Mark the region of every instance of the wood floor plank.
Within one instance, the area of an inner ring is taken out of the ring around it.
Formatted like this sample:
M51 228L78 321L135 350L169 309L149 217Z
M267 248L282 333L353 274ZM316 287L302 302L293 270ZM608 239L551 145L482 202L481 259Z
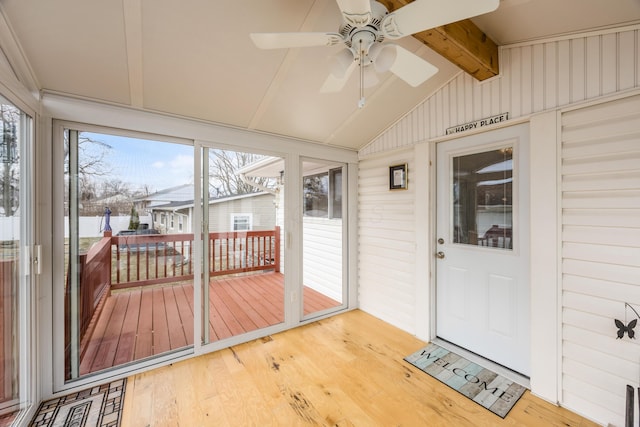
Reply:
M359 310L355 310L284 332L131 377L127 386L122 426L142 426L213 425L222 427L244 425L277 426L454 426L458 427L495 426L542 426L593 427L597 426L576 414L535 397L527 391L506 418L502 419L402 360L406 356L425 345L421 340ZM161 384L150 398L146 383Z

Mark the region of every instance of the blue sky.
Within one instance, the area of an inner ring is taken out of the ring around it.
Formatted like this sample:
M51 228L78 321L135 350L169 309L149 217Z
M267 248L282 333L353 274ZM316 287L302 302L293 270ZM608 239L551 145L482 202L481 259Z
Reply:
M106 154L105 160L108 164L112 174L107 179L117 178L124 182L129 183L133 190L141 189L146 183L151 191L156 191L188 183L193 183L193 147L188 145L146 140L102 134L85 132L81 134L95 141L103 142L111 147Z

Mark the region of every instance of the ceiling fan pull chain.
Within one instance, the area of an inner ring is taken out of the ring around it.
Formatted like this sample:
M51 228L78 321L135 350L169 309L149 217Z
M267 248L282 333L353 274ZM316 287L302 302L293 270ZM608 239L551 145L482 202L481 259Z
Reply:
M359 56L360 86L360 98L358 104L358 108L363 108L365 104L364 87L364 68L363 63L364 57L364 53L362 45L362 40L360 40Z

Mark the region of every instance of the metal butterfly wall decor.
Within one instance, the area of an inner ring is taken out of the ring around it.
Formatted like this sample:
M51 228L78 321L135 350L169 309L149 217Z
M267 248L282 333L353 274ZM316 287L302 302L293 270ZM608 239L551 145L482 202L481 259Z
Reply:
M636 310L629 304L625 302L625 309L628 307L633 311L638 318L632 320L626 324L622 321L618 319L614 319L615 324L618 329L617 334L617 339L622 339L626 332L629 338L635 339L635 333L634 328L636 327L638 320L640 316ZM625 318L626 321L626 315Z

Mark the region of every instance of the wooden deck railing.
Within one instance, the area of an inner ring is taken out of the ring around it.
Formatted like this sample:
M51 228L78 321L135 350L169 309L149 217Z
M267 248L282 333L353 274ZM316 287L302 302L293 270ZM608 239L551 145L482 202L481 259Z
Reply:
M119 289L193 279L193 265L192 256L193 234L171 234L167 235L151 234L147 235L115 236L111 238L111 245L114 249L114 271L112 275L112 289ZM280 271L280 228L276 226L274 230L233 232L209 232L209 246L208 251L209 271L211 276L263 270Z
M210 233L209 248L209 257L210 275L215 276L233 273L267 270L280 271L279 255L280 251L280 228L275 226L275 230L263 231L232 232L220 233Z

